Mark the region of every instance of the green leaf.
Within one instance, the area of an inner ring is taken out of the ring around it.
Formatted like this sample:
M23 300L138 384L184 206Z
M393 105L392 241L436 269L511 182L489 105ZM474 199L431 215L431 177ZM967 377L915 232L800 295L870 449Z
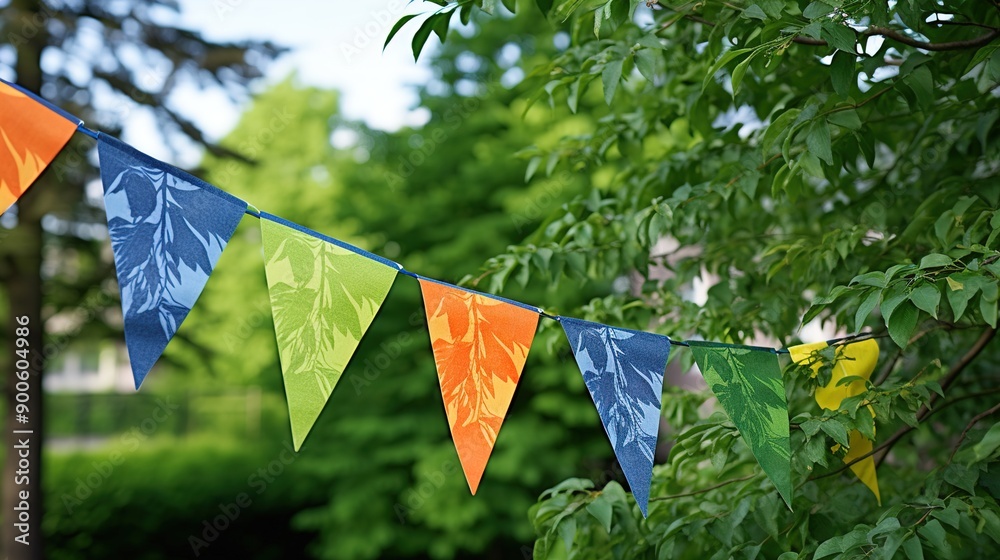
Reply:
M612 503L604 493L600 494L586 506L586 510L596 519L597 519L605 530L610 533L612 518Z
M417 60L427 40L434 29L436 21L435 18L441 14L436 14L424 21L413 37L412 44L412 50L415 62Z
M823 2L817 1L809 4L802 13L802 16L810 20L819 18L832 12L834 8Z
M833 113L828 117L828 121L832 124L854 131L859 130L862 126L862 124L856 110L851 109L844 111L840 111Z
M930 70L925 66L918 66L909 75L904 78L904 82L913 92L916 97L919 104L923 109L928 109L932 107L936 98L934 91L934 87L933 78Z
M731 49L723 53L719 58L709 69L706 73L703 79L702 90L704 90L713 79L716 73L724 67L728 63L741 55L752 51L754 49L745 48L741 49Z
M896 282L887 290L883 292L883 300L880 308L884 321L889 322L893 313L900 304L908 299L905 282Z
M782 113L771 122L764 134L761 145L761 150L764 157L770 156L773 146L781 134L788 132L791 125L798 117L801 113L801 109L793 108Z
M991 459L998 449L1000 449L1000 421L991 427L983 438L971 448L970 462L979 462Z
M446 40L447 34L452 16L451 11L436 14L431 18L436 18L433 27L433 31L439 38L442 43Z
M870 441L875 441L875 425L871 410L867 407L863 406L858 409L855 420L855 426L859 433Z
M832 85L837 94L845 98L849 96L856 81L856 56L855 54L838 50L834 55L830 67ZM834 112L830 116L833 123L833 116L843 112ZM858 126L852 130L860 128L860 120Z
M923 257L920 262L919 268L920 270L937 267L947 266L952 264L953 260L946 255L938 253L933 253Z
M942 558L952 558L952 553L951 545L947 541L947 533L939 521L933 518L918 529L918 533L930 543L940 554Z
M766 20L768 16L761 7L756 4L752 4L747 8L743 11L742 16L747 19L753 19Z
M984 320L992 327L996 329L997 321L998 305L996 301L989 301L985 295L980 298L980 310Z
M516 0L502 0L502 3L505 8L512 13L516 13Z
M975 291L971 286L967 288L962 282L958 281L955 277L950 276L946 278L950 289L946 290L946 295L953 312L954 320L957 321L962 317L969 301L975 295Z
M413 14L409 15L406 15L398 19L390 31L384 43L383 48L383 52L392 39L403 26L415 17L418 14Z
M635 58L636 66L642 76L647 79L651 83L655 81L657 64L661 57L659 53L652 49L647 48L636 51Z
M622 59L613 59L605 63L602 73L602 80L604 91L604 96L606 103L610 106L621 78L624 60Z
M855 333L859 332L868 317L875 308L880 298L881 294L878 290L873 290L865 298L859 306L855 315Z
M738 91L749 65L758 51L754 51L752 54L738 64L734 69L731 78L731 82L734 98Z
M935 284L926 283L916 288L909 296L910 300L917 308L926 312L936 319L938 318L938 312L941 296L940 290Z
M836 554L843 553L842 536L835 536L820 544L817 548L812 559L816 560Z
M833 165L833 160L831 145L831 136L829 128L825 120L817 120L811 127L806 139L806 143L809 151L828 164Z
M851 28L845 25L827 21L822 23L821 37L825 40L832 46L840 50L853 55L857 53L856 46L857 36L855 31Z
M924 560L922 545L919 538L915 536L904 541L902 547L908 560Z
M867 286L871 286L879 288L885 288L887 280L884 272L877 271L870 272L855 276L849 283L849 285L859 284Z
M849 438L847 430L841 422L832 419L821 422L820 426L822 430L836 442L845 447L849 447Z
M888 323L887 327L891 338L900 348L906 348L917 324L919 312L914 305L908 302L904 302L897 307Z
M525 183L531 180L538 168L542 160L541 155L532 157L527 166L525 174Z

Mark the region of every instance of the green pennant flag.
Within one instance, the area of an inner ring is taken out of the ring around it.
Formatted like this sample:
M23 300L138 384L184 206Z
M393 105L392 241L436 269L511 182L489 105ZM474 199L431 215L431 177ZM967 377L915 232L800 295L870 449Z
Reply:
M689 341L690 348L704 377L723 408L728 414L764 471L776 487L790 509L792 495L788 408L776 353L757 349L702 341Z
M325 405L365 332L382 304L396 276L396 269L302 231L290 223L262 212L260 222L267 280L295 450L299 449Z

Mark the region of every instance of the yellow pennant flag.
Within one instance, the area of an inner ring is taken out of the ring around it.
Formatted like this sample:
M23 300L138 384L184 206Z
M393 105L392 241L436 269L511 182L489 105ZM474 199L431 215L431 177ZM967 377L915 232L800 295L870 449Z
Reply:
M830 381L825 387L817 388L815 395L816 401L823 409L836 410L843 399L857 395L865 391L865 380L869 379L878 361L879 351L878 344L872 339L838 346ZM870 456L853 464L850 468L855 474L874 494L880 506L881 502L873 456ZM792 360L797 363L807 363L815 373L819 372L823 362L812 357L813 353L828 346L826 341L795 346L788 349ZM871 452L873 448L873 442L864 437L854 429L849 434L849 448L843 462L848 463ZM852 375L861 378L846 384L838 386L839 381Z

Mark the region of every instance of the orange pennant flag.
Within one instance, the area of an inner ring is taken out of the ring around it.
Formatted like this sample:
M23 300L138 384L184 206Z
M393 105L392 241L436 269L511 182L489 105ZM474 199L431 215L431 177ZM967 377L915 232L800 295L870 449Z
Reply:
M476 492L517 385L536 330L539 314L530 309L433 281L419 279L428 322L428 327L450 430L472 494Z
M70 120L60 112L55 111L18 89L5 82L0 81L0 147L0 214L7 211L36 179L65 145L80 124Z

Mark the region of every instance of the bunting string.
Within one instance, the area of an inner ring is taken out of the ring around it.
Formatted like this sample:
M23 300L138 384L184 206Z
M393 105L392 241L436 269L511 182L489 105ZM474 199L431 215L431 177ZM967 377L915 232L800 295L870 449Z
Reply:
M548 313L540 307L422 276L394 261L264 211L185 172L153 158L110 136L87 128L82 121L16 85L0 80L0 214L6 211L40 175L76 130L97 140L109 232L123 307L125 340L137 390L195 304L242 217L249 214L260 221L264 266L295 451L299 451L399 274L416 279L421 289L430 341L449 428L471 492L476 493L526 363L540 316L559 322L641 513L646 517L659 424L664 373L673 346L689 347L708 386L789 508L792 501L788 408L777 355L789 354L793 362L809 366L815 377L824 363L815 355L832 346L834 372L829 383L815 392L818 405L835 411L844 398L862 393L878 359L877 334L864 333L786 349L695 340L682 341L660 334L621 328ZM871 458L852 465L852 472L881 500ZM867 454L873 442L852 431L844 462Z

